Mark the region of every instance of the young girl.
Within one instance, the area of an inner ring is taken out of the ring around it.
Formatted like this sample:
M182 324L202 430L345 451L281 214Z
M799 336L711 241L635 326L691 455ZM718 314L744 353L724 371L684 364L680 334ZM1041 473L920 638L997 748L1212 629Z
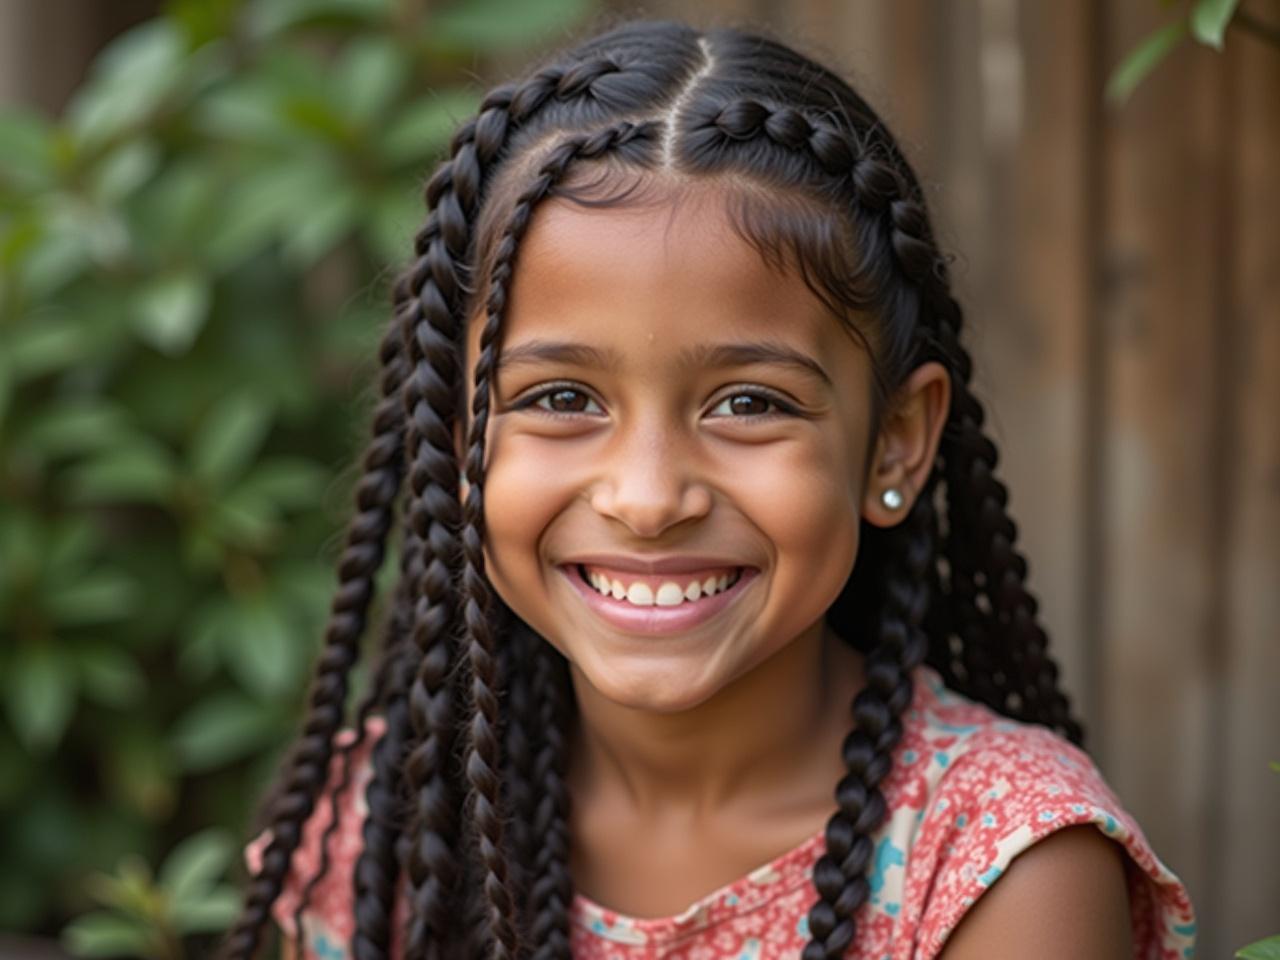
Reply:
M962 340L962 321L914 174L880 119L843 80L783 45L733 29L700 33L676 23L633 23L598 36L522 81L490 92L426 187L430 215L395 294L396 315L382 347L382 392L303 733L285 765L264 832L247 851L254 878L225 956L253 957L274 915L290 957L337 958L848 958L897 960L1190 958L1193 907L1085 753L1032 599ZM373 684L351 732L339 735L347 687L403 481L401 571Z

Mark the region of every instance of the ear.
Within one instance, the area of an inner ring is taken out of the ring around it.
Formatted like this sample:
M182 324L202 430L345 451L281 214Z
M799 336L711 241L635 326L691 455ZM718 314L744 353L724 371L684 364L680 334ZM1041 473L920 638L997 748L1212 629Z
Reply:
M867 474L867 485L864 495L862 514L870 523L880 527L893 527L906 516L927 480L932 467L950 404L951 383L948 371L941 363L931 361L914 369L889 403ZM895 488L903 498L903 504L894 510L886 506L881 499L884 490Z

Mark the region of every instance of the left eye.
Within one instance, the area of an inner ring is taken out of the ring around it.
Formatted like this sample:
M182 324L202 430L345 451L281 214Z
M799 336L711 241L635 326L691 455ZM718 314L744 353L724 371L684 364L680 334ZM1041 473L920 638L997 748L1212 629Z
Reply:
M785 413L789 410L779 401L768 395L755 392L740 392L724 397L712 410L713 415L733 417L750 417L761 416L776 412Z
M591 397L583 391L569 387L555 387L530 398L530 404L546 412L566 414L598 412L599 408ZM590 410L593 405L596 410Z

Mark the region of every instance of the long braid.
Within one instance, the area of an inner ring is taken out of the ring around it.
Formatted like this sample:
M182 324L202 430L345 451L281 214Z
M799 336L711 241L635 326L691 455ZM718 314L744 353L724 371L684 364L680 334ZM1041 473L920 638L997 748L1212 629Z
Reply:
M514 960L519 950L504 844L503 803L500 788L499 703L498 668L490 617L490 590L484 574L483 537L483 500L484 440L490 405L489 391L497 356L498 336L517 249L538 202L548 195L576 159L592 159L652 135L657 125L624 123L589 135L572 137L552 148L530 185L518 198L506 227L496 245L486 304L487 317L480 336L465 467L468 487L462 536L464 554L462 604L471 677L472 709L466 758L466 776L471 787L476 831L494 960Z
M380 345L382 368L381 397L373 414L373 437L363 457L363 473L354 490L355 512L348 525L344 549L338 564L338 582L312 686L302 732L281 779L284 788L276 797L270 823L271 839L263 853L261 868L249 882L244 907L221 948L228 960L250 960L255 954L272 905L280 893L302 835L302 826L313 811L318 794L326 783L335 734L343 722L350 668L358 656L370 604L376 591L375 576L381 564L403 471L403 437L397 399L404 367L399 360L401 345L398 331L393 324Z
M866 875L873 854L871 836L886 814L886 804L880 785L892 767L892 753L903 733L901 717L914 695L911 673L924 659L928 641L921 626L929 601L926 570L934 555L934 507L927 491L920 496L894 536L889 536L878 642L866 660L866 685L853 699L854 727L842 745L842 756L848 772L836 787L837 812L830 818L825 831L826 851L814 866L813 879L820 897L807 915L811 939L802 951L803 960L834 960L844 956L856 933L855 915L871 892Z
M537 731L533 682L529 665L532 661L534 644L543 642L502 604L498 604L500 610L494 620L495 633L502 639L498 647L500 687L504 692L504 704L500 716L500 735L502 739L502 780L508 817L506 821L506 852L513 903L519 905L526 901L527 871L536 842L530 828L533 802L533 765ZM519 939L525 939L524 919L518 908L512 919L519 925Z
M452 431L460 376L456 345L459 306L466 290L461 266L470 238L470 223L481 188L475 162L475 120L455 134L452 159L437 169L425 190L432 213L417 240L419 256L404 282L402 322L413 371L404 388L404 407L409 426L410 524L424 547L415 590L412 641L419 655L406 702L413 735L404 761L405 785L413 803L412 837L404 846L412 909L405 951L409 957L442 958L453 884L457 876L457 790L449 775L456 712L448 678L456 655L451 642L456 607L455 574L459 552L457 532L460 522L457 470ZM369 919L372 926L382 920L381 910Z
M356 926L353 937L353 955L359 960L374 960L388 956L391 939L390 921L400 870L398 842L403 833L404 772L402 767L410 726L408 692L416 671L412 644L413 590L423 575L422 543L411 530L406 530L401 577L397 587L388 630L388 641L381 670L367 703L382 707L386 727L372 753L372 773L364 794L369 813L362 829L363 846L354 868ZM363 735L362 708L358 722L358 737Z
M534 860L529 906L531 935L535 950L532 960L565 960L569 958L569 912L574 890L569 868L570 836L569 831L570 797L565 780L568 764L568 727L571 717L572 695L565 658L547 642L540 641L533 660L533 683L537 696L538 718L536 727L542 739L534 764L533 781L536 803L532 824L532 835L539 841Z

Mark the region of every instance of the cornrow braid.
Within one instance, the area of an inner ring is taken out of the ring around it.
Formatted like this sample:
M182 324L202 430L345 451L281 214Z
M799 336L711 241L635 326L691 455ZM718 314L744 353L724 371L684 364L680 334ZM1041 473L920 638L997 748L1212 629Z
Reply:
M380 567L403 472L403 436L397 398L405 371L399 332L393 323L379 346L382 366L381 397L373 413L373 437L363 457L364 472L355 488L356 511L347 528L346 544L338 565L339 582L312 686L302 732L282 778L283 790L275 801L270 826L271 838L262 856L262 867L250 881L243 910L222 947L228 960L249 960L255 953L272 904L279 895L302 834L302 826L314 808L317 796L326 782L335 736L343 721L350 668L357 657L375 587L374 577Z
M519 955L516 930L512 921L513 905L504 853L502 802L500 786L498 679L493 634L489 622L490 595L484 572L483 541L483 497L484 439L490 404L489 387L495 366L501 320L519 241L527 228L536 204L549 194L575 160L594 159L638 141L650 139L658 127L654 122L625 123L591 134L571 137L552 148L530 186L519 196L506 227L498 241L488 281L487 318L481 332L472 401L470 433L465 465L468 487L462 536L464 555L462 599L471 676L472 708L466 757L466 777L471 787L478 843L494 960L512 960Z

